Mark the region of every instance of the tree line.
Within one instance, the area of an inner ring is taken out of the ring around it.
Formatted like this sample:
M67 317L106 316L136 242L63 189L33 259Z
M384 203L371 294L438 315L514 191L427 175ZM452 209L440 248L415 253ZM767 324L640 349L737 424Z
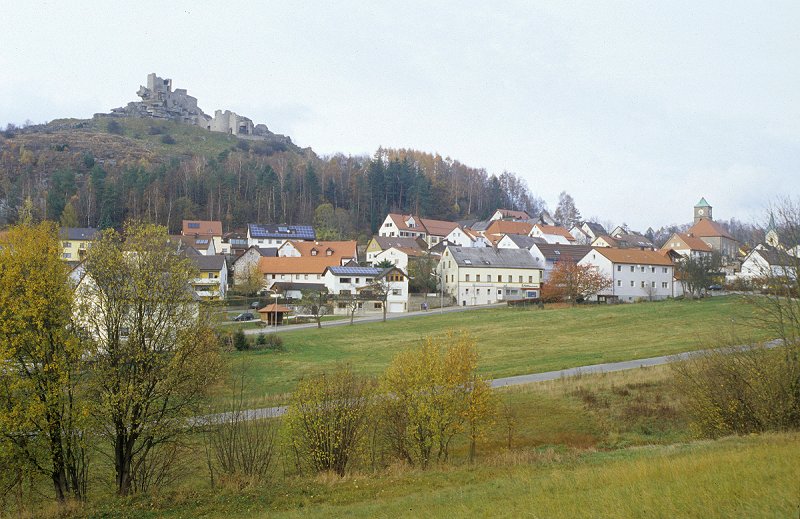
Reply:
M161 157L158 161L98 159L89 152L74 153L67 149L29 149L8 139L0 156L0 220L9 225L17 222L18 208L30 198L36 219L59 221L64 225L119 229L128 218L166 226L171 233L179 232L182 219L222 220L225 230L242 228L248 223L313 223L319 209L342 215L333 222L335 233L349 237L374 233L388 212L415 213L429 218L450 220L487 218L498 206L537 213L545 203L531 192L523 179L513 173L489 174L483 169L470 167L450 158L414 150L379 148L372 157L337 155L321 158L309 151L302 153L288 150L265 155L254 152L250 147L232 147L213 157L196 154L174 157Z

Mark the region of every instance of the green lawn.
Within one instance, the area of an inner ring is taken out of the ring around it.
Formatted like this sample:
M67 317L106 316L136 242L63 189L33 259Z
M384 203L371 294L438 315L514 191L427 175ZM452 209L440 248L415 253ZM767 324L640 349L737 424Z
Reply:
M337 363L347 363L360 372L379 375L397 352L413 346L425 336L452 330L465 330L477 338L480 355L480 369L486 376L499 377L554 370L578 366L671 354L703 348L729 339L734 332L741 339L766 338L765 332L752 328L749 321L754 309L736 297L716 297L697 301L674 301L608 306L588 306L540 310L536 309L498 308L393 320L362 325L300 330L282 334L286 351L279 353L269 351L259 352L232 353L230 357L233 373L238 374L243 368L248 374L247 397L251 405L263 405L283 401L302 375L333 368Z

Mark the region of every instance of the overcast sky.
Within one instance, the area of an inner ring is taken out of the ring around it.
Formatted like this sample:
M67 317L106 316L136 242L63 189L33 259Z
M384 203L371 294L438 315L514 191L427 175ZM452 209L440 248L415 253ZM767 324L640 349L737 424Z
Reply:
M2 49L0 53L0 123L43 122L62 117L86 118L138 99L135 93L150 71L173 80L173 88L186 88L207 114L219 108L232 110L321 153L372 154L379 146L433 151L492 173L511 171L526 179L532 191L554 208L561 190L571 193L584 217L628 224L637 229L691 221L693 205L703 196L713 205L715 218L760 221L767 205L781 195L797 195L800 177L800 2L504 2L492 6L490 2L237 2L161 1L113 2L56 2L3 0Z

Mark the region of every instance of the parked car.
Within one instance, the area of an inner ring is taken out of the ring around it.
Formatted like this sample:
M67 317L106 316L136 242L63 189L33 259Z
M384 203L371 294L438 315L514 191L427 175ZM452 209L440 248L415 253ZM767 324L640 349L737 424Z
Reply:
M254 320L255 318L254 314L250 312L246 312L240 314L233 318L233 321L247 321Z
M713 284L708 287L709 290L716 291L722 290L723 287L721 285L717 284Z
M260 303L259 301L255 301L251 303L250 306L251 309L257 309L260 307Z

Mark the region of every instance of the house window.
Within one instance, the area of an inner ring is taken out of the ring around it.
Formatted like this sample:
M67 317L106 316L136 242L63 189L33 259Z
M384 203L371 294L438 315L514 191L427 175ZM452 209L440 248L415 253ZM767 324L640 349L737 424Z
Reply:
M71 258L71 253L63 253L63 258L67 259Z
M513 276L509 275L507 277L507 282L511 283L512 281L512 277Z
M651 273L655 273L655 267L651 267Z
M529 276L528 279L528 283L533 283L533 276Z
M339 295L350 295L351 293L351 291L346 289L343 289L339 291Z
M374 304L374 308L377 309L382 309L383 307L383 306L382 302L375 302Z
M633 287L635 286L635 281L631 280L630 282L630 286Z
M401 295L401 289L392 289L392 295L399 296Z
M656 287L656 282L654 281L652 282L651 283L651 287L654 288Z
M645 288L645 281L641 281L641 288Z
M668 283L666 282L662 282L662 288L666 289L667 287L668 289Z
M668 268L667 267L663 267L663 271L661 272L666 273L668 272Z
M476 289L476 295L479 295L480 293L480 289L478 289L480 288Z
M340 282L343 283L351 283L351 278L347 277L349 278L341 278Z
M337 304L337 308L342 309L348 308L347 307L347 303L343 303L341 302Z
M645 267L643 266L640 267L640 272L645 272Z
M454 276L455 275L451 274L450 279L451 283L454 282Z
M319 252L315 249L312 249L311 252L311 256L316 256L318 253Z
M355 282L357 285L360 281L360 278L355 278Z
M497 292L498 296L502 295L502 290L497 290Z
M465 281L468 282L470 281L470 274L466 274L465 277Z
M365 283L371 283L375 280L372 278L365 278Z
M617 271L621 271L621 265L617 265Z
M633 272L635 271L635 267L634 266L630 266L630 271Z
M523 283L523 276L519 275L521 276L518 276L518 281L519 283Z
M274 279L272 280L276 279L276 275L274 274L272 274L271 277L271 279Z
M298 280L300 279L300 275L299 274L295 274L295 279Z
M481 281L480 276L480 274L476 274L476 282L480 282Z
M304 277L305 280L308 280L308 274L305 274Z
M63 247L66 248L70 248L72 246L71 242L63 242Z
M491 283L491 275L487 275L487 282Z
M621 285L621 280L617 280L617 286L620 287Z
M329 248L326 252L327 257L328 256L331 256L333 251L330 249Z

